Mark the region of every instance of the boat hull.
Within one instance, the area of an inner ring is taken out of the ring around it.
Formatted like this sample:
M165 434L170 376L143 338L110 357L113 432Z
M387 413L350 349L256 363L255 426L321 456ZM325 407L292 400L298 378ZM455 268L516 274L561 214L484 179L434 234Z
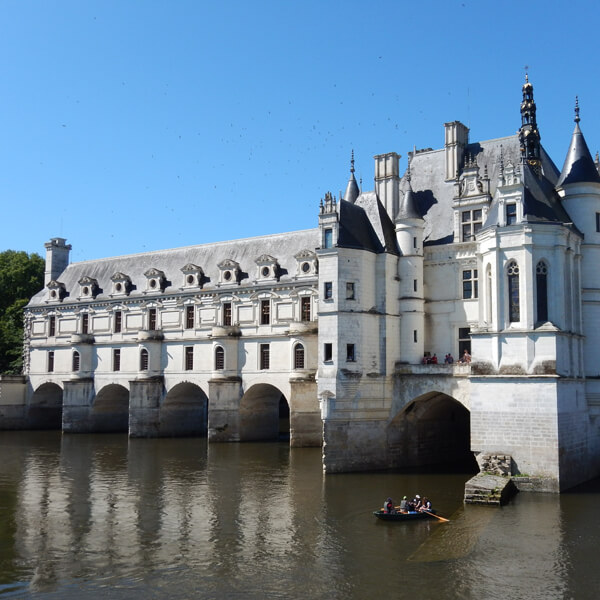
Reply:
M387 513L380 509L381 510L373 511L373 515L377 517L378 519L386 521L407 521L427 519L436 518L432 515L435 514L435 510L429 511L434 514L431 514L423 512L416 512L402 513L398 512L392 513Z

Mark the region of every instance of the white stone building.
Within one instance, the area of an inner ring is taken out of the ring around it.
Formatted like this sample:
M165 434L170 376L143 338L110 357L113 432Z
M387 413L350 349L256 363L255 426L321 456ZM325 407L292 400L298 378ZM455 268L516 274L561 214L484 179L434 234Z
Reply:
M288 430L292 446L323 445L324 469L329 472L419 465L499 454L511 456L511 473L536 477L539 489L559 491L600 473L600 368L595 358L600 340L600 176L579 127L579 107L570 147L561 172L541 146L531 83L524 83L520 129L516 135L481 142L470 142L468 129L461 122L446 123L444 148L411 151L407 171L401 176L396 152L375 156L375 191L360 192L352 170L343 200L327 194L320 204L318 229L200 246L68 264L69 246L59 237L47 244L46 288L31 300L26 313L26 367L23 382L7 378L1 382L0 415L5 428L56 426L67 432L128 430L131 436L208 435L209 441L238 441L275 438ZM457 362L467 350L473 362Z

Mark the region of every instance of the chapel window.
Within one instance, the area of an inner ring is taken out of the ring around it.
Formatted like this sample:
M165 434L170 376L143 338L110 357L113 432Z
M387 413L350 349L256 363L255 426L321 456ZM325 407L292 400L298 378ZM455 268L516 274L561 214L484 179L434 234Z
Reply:
M539 261L536 267L536 294L537 322L544 322L548 321L548 304L547 281L548 268L545 262Z
M519 279L519 267L515 260L509 262L507 269L509 304L509 322L516 322L520 321L520 302Z

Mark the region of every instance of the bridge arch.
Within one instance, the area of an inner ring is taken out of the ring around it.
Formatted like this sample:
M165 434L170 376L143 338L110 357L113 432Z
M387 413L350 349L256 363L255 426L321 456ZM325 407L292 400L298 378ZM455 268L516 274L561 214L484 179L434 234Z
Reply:
M406 467L443 466L454 471L477 470L475 458L470 449L470 412L460 401L440 391L431 391L415 398L404 406L391 420L387 428L387 444L392 467Z
M198 385L187 381L178 383L169 390L160 408L159 429L159 435L173 437L197 436L206 437L208 428L208 398L206 394Z
M39 386L33 393L30 399L27 414L27 419L28 427L32 429L61 429L62 423L63 389L56 383L47 382Z
M97 393L92 404L91 419L93 425L92 430L95 432L127 432L129 420L129 392L124 386L117 384L108 384L100 389Z
M288 400L278 388L270 384L261 383L252 385L244 394L240 402L240 441L277 440L289 439L290 425L289 427L290 412Z

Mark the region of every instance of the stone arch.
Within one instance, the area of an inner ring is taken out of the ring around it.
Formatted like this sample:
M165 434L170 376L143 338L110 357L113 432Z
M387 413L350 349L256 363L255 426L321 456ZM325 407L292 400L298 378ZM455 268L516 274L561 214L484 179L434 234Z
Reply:
M47 382L39 386L33 393L29 402L27 413L27 427L31 429L54 429L61 430L62 424L63 390L57 383Z
M91 419L92 426L91 430L94 432L127 432L129 421L129 392L124 386L117 384L109 384L100 389L97 393L92 404Z
M453 397L438 391L432 391L419 396L408 403L396 414L387 426L387 443L389 459L392 467L418 467L443 465L453 471L477 470L475 458L470 449L470 412L465 406Z
M289 439L289 423L290 413L288 401L279 389L269 384L255 384L245 392L240 402L240 441L275 440Z
M164 437L207 436L208 397L204 391L196 384L189 382L180 382L169 390L160 408L159 425L159 435Z

